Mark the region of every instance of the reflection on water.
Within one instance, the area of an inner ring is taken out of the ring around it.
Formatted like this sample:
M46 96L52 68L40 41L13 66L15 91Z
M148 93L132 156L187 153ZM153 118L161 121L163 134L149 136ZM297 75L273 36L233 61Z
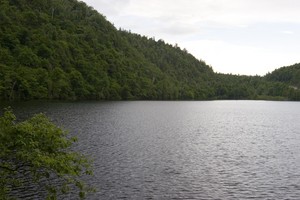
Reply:
M33 102L21 103L12 105L16 114L24 118L36 112L44 112L57 123L70 130L71 134L78 136L79 142L74 148L94 159L94 177L88 180L97 190L96 194L91 194L87 199L300 199L300 103L296 102L240 101L162 102L134 101L132 102L90 102L68 103ZM21 194L30 198L30 190L25 194Z

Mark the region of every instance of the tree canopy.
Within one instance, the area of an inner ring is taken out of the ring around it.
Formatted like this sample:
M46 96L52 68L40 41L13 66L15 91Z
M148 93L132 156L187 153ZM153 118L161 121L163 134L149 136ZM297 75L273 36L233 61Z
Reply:
M153 100L194 99L198 100L207 99L236 99L277 98L293 100L299 100L299 78L297 74L290 75L289 69L276 71L265 77L240 76L214 73L212 68L203 61L197 59L186 50L174 45L166 43L161 39L157 40L136 34L122 29L118 30L102 15L84 3L76 0L42 0L38 1L16 0L0 0L0 99L9 100L47 99L77 100L84 99L109 100L128 100L132 99L141 100ZM294 71L297 67L291 67Z
M11 192L17 187L21 187L25 188L36 184L38 188L48 192L47 199L56 199L57 195L69 192L72 187L78 188L80 198L84 198L86 192L92 189L85 185L80 179L81 174L91 175L92 173L89 160L84 156L76 152L71 151L70 147L77 138L67 138L67 132L58 127L54 124L43 114L38 114L22 122L17 122L15 116L11 110L6 110L0 118L0 199L9 199L14 197Z

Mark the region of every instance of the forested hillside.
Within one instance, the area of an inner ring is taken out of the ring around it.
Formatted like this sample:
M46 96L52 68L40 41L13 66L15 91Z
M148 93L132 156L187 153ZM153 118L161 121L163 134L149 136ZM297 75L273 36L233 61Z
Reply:
M57 99L69 100L92 99L107 100L132 99L169 100L176 99L268 99L276 98L295 100L299 100L299 73L285 79L280 76L290 70L277 70L265 77L235 76L237 75L216 74L204 61L198 60L186 51L181 49L176 45L170 45L161 40L156 41L153 39L123 30L118 30L99 13L84 3L73 0L0 0L0 100ZM299 67L290 67L295 70L299 71Z
M300 88L300 63L290 66L286 67L284 67L274 70L273 72L266 75L266 78L270 81L276 81L283 82L288 84L292 87L296 88Z

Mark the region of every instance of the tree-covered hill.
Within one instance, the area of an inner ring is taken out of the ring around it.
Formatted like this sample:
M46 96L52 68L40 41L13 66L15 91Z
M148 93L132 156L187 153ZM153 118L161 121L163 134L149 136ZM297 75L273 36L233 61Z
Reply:
M285 85L285 87L288 87L287 92L288 99L293 100L300 100L300 63L298 63L291 66L282 67L273 71L274 72L269 73L265 76L266 80L273 82L280 83Z
M266 74L266 78L270 81L274 81L283 82L288 84L292 87L296 88L300 88L300 63L285 67L283 67L275 70L271 73Z
M5 99L26 99L39 98L62 99L117 99L124 98L121 94L130 96L133 91L129 91L128 85L135 84L141 85L141 81L149 82L149 84L144 84L144 89L148 92L153 85L149 76L162 76L162 72L158 71L124 40L112 24L106 21L104 17L82 3L72 0L45 0L38 1L16 0L1 0L1 28L0 32L1 66L1 96ZM134 88L138 94L142 94L141 88ZM141 66L149 71L147 75Z
M73 99L178 99L206 97L202 90L208 87L206 79L213 73L211 68L204 63L199 61L189 54L162 42L158 42L135 35L127 34L118 30L100 14L83 3L75 0L42 0L38 1L18 0L2 0L0 14L0 95L2 99Z
M99 13L84 3L72 0L0 0L0 100L55 99L99 99L103 100L136 99L150 99L161 100L171 99L252 99L269 98L269 96L279 96L283 98L296 100L299 91L292 86L299 86L299 82L295 85L298 76L288 81L279 80L269 74L265 77L255 77L218 74L214 73L212 68L177 46L170 45L161 40L156 40L122 30L118 30Z

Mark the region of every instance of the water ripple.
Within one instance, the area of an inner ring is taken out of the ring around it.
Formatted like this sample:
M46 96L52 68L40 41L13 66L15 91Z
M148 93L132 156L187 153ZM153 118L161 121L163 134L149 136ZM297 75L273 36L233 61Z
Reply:
M69 129L71 133L78 136L80 141L74 148L90 156L95 160L94 167L95 176L87 181L96 186L97 192L88 196L88 199L300 199L300 122L300 104L291 102L236 101L198 102L91 102L56 104L22 107L22 112L29 112L38 110L46 112L56 121ZM36 197L32 191L28 191L24 196Z

